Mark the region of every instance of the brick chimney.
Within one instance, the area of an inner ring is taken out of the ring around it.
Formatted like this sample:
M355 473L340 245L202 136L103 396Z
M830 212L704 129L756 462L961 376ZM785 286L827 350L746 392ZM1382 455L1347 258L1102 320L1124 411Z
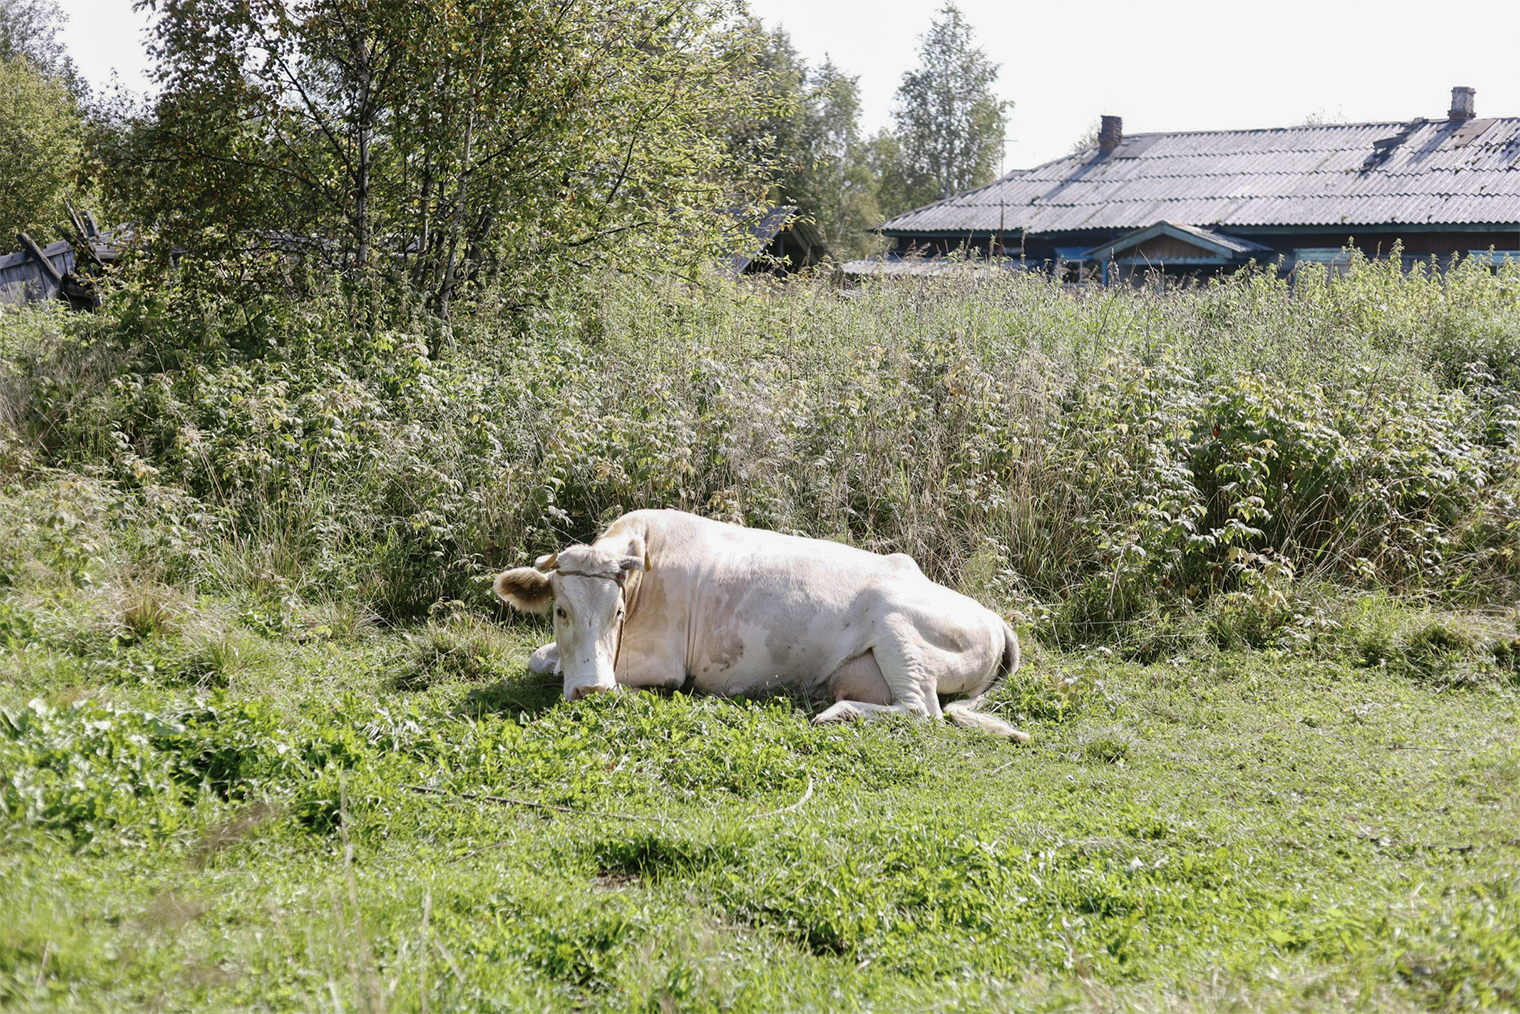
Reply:
M1475 115L1474 103L1475 89L1471 87L1459 86L1452 88L1451 107L1448 113L1449 120L1456 121L1463 121L1472 119Z
M1100 152L1107 153L1117 148L1122 141L1122 118L1118 116L1105 115L1101 116L1098 144Z

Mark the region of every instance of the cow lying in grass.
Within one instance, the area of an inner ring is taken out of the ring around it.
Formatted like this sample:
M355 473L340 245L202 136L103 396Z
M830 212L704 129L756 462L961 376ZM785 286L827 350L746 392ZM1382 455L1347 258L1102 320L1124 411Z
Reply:
M690 682L700 692L729 696L790 687L835 702L815 718L817 723L898 714L947 719L1023 742L1028 736L997 718L976 712L981 697L1020 664L1017 636L1000 617L971 599L928 580L907 555L881 556L836 543L735 526L672 510L644 510L623 515L592 545L575 545L498 576L494 588L501 598L522 612L553 612L555 640L534 653L528 667L538 673L561 672L566 700L622 686L678 689ZM938 696L958 694L968 697L941 707Z

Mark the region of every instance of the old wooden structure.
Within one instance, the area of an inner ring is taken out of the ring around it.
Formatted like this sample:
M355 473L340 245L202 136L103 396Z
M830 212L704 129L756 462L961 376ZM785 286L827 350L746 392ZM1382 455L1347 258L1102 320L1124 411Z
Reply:
M758 222L746 229L750 249L731 258L730 271L735 274L771 273L784 274L817 265L829 252L821 232L813 222L802 216L798 208L787 206L772 207Z
M16 305L63 299L78 310L100 305L92 271L115 259L116 250L88 212L81 214L70 212L76 234L74 241L61 240L42 247L26 232L17 234L16 241L19 248L16 252L0 256L0 303Z
M18 304L28 302L39 302L59 298L63 290L66 277L73 272L76 261L73 246L61 240L41 249L24 233L18 237L22 250L0 257L0 303Z

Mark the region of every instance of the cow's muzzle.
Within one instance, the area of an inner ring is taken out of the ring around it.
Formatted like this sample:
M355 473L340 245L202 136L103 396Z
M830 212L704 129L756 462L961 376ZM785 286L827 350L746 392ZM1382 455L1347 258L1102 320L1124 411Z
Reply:
M576 701L593 694L610 692L616 687L615 681L605 684L595 683L572 686L567 686L564 690L565 699L571 702Z

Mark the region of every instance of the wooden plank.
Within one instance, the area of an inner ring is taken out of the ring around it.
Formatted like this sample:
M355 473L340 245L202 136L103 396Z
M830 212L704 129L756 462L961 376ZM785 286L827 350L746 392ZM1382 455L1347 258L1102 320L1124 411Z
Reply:
M60 240L43 249L43 253L53 265L55 269L67 282L67 278L76 266L76 259L73 245L65 240Z
M88 240L88 234L83 220L71 201L66 198L65 203L71 222L78 237L81 243L87 244Z
M24 250L36 261L43 272L52 282L56 288L61 288L63 283L63 276L53 264L47 255L37 245L27 233L23 232L18 234L18 238Z
M0 302L13 305L22 305L29 301L29 293L40 287L45 287L45 281L36 268L29 260L20 265L0 270Z

